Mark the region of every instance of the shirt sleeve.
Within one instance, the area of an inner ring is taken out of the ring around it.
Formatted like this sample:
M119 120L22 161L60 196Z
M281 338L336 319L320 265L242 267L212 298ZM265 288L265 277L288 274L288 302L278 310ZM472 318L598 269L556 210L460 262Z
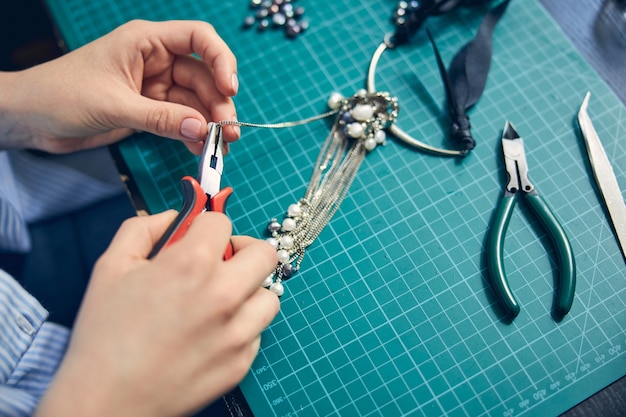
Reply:
M15 416L32 415L45 391L53 378L66 350L69 339L69 329L59 325L45 321L48 313L35 298L28 293L11 277L0 269L0 415Z

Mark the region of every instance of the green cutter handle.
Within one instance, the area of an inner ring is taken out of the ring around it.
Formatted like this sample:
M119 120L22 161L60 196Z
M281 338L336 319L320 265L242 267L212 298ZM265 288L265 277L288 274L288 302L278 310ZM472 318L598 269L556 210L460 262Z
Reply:
M543 226L547 231L557 250L559 269L559 277L556 300L555 312L557 316L561 317L568 313L572 305L575 291L575 266L572 248L565 232L552 212L541 197L537 193L525 194L533 211L537 216ZM511 318L515 318L520 312L520 307L511 290L507 280L504 265L504 255L503 251L505 234L515 205L515 194L506 193L497 205L492 224L488 233L487 242L487 260L489 273L495 290L506 312Z
M572 248L568 238L564 230L553 213L542 198L537 194L527 194L526 197L532 208L547 231L553 243L556 247L559 267L559 277L555 303L555 314L559 317L563 317L570 311L574 297L576 281L575 263Z
M506 312L511 318L515 318L520 312L520 307L511 290L508 284L504 267L504 255L503 251L505 234L515 205L515 194L506 193L499 201L487 236L487 261L489 273L492 280L493 287L502 305Z

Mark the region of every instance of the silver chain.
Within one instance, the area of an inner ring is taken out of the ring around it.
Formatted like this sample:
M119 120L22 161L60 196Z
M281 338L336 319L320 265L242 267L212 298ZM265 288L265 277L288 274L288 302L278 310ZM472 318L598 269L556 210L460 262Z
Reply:
M331 110L322 114L299 120L295 121L291 121L275 123L254 123L237 121L223 120L216 123L219 125L231 125L244 127L248 127L270 129L278 129L298 126L306 124L323 119L329 117L338 113L338 110Z
M287 214L281 228L275 218L270 223L270 230L279 255L279 262L272 276L268 277L264 284L280 295L283 290L281 282L299 269L307 247L315 240L334 215L344 199L367 153L375 148L377 144L384 143L385 135L383 130L390 127L397 118L399 110L397 99L385 93L376 92L372 93L362 90L350 98L342 98L336 104L337 108L315 118L304 119L315 120L337 113L334 124L320 150L304 197L297 202L297 214ZM287 218L291 223L291 227L285 228ZM286 124L277 124L284 128Z

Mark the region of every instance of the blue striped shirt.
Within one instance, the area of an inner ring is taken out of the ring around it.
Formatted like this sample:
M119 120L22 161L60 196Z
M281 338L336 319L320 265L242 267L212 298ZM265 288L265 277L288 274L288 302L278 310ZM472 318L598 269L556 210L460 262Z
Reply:
M21 205L12 170L8 152L4 151L0 153L0 249L13 252L26 252L30 247L30 240L27 227L22 214Z
M44 321L49 313L10 276L0 269L0 416L28 416L32 415L55 373L66 350L69 339L69 330L56 324Z
M23 151L0 151L0 250L27 252L30 248L27 223L74 211L98 201L125 192L107 148L98 148L68 155L48 155L44 156ZM48 312L10 276L0 267L0 416L28 416L33 414L39 401L52 379L65 353L69 338L69 329L47 321Z

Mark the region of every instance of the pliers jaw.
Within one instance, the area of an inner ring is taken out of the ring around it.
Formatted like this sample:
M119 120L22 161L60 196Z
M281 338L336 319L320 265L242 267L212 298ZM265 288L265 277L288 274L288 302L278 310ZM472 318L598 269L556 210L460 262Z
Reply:
M521 190L526 193L532 192L534 188L528 178L528 167L525 154L523 140L519 135L511 123L507 121L504 128L501 141L503 150L506 171L509 179L506 187L507 193L514 194Z
M223 170L223 157L222 128L220 124L212 122L208 124L208 133L198 166L198 180L201 186L209 198L217 194L220 190L221 179Z

